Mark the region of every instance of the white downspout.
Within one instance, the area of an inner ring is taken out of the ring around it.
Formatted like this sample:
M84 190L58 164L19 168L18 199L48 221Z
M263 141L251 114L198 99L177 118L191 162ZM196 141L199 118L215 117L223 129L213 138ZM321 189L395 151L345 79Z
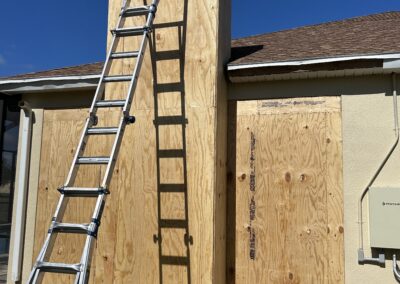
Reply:
M21 140L21 145L19 154L19 165L18 170L16 194L17 198L16 205L16 209L13 250L12 255L12 281L16 282L21 280L21 276L22 256L25 231L26 204L28 184L30 156L31 142L32 120L32 110L28 103L22 100L19 104L24 113L24 116L22 124Z

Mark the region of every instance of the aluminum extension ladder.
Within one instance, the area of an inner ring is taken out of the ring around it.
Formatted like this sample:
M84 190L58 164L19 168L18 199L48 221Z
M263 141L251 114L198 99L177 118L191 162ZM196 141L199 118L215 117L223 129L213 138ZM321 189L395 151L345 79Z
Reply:
M75 283L83 284L88 282L93 242L96 237L109 185L126 125L134 122L134 117L130 116L129 112L134 95L149 35L152 31L153 23L159 0L153 0L151 5L129 8L124 0L117 24L117 28L111 31L113 35L111 44L89 113L68 175L64 186L58 189L61 194L47 236L29 277L28 283L41 283L44 272L76 274ZM55 241L56 233L64 233L87 234L80 263L71 264L48 262ZM63 223L62 220L69 197L97 197L96 205L90 223L86 224ZM96 188L73 187L79 165L107 165L105 173L100 187ZM115 135L115 137L110 156L102 157L84 157L83 154L89 135ZM108 107L122 108L121 118L118 127L96 127L98 120L96 115L98 108L110 108ZM102 100L106 83L111 82L129 82L130 83L125 100ZM132 75L108 76L112 61L125 58L136 58L136 63ZM142 36L139 50L130 52L116 52L118 37ZM140 27L123 28L125 17L146 16L147 18L145 25Z

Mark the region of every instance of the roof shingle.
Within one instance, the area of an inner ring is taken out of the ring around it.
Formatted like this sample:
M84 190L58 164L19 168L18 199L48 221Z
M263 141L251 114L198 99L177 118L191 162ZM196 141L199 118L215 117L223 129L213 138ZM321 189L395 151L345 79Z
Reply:
M0 80L13 80L32 79L47 78L52 77L79 76L97 75L101 74L102 69L104 64L103 62L98 62L96 63L86 64L75 66L61 68L43 71L18 75L7 77L0 78Z
M289 61L346 56L400 53L400 12L398 11L359 17L338 21L309 26L237 39L232 41L232 56L230 65L250 64Z
M232 49L230 65L237 65L293 61L301 60L348 56L383 54L400 53L400 11L370 15L332 22L252 36L232 40ZM99 75L102 70L103 62L94 63L56 69L1 78L0 80L36 79L49 77Z

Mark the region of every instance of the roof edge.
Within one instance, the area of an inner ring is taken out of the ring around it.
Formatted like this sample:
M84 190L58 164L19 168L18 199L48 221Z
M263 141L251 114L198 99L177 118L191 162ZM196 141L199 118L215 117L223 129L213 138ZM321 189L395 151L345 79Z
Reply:
M348 77L374 75L382 75L394 73L400 74L400 67L387 68L381 67L375 67L377 68L372 68L362 69L364 68L350 69L333 70L325 71L313 71L298 73L290 73L263 75L250 76L232 77L229 78L232 84L243 83L267 82L274 81L301 80L318 79L323 78Z
M297 66L314 64L327 63L346 61L365 59L400 59L400 53L388 53L384 54L373 54L367 55L345 56L325 58L318 58L302 60L289 61L257 63L249 64L228 64L227 68L228 72L236 70L248 69L268 67L289 66Z
M100 74L96 75L92 75L74 76L64 76L44 77L40 78L22 79L16 79L0 80L0 85L11 84L18 84L31 83L47 81L71 81L78 80L78 81L82 80L95 79L100 78Z

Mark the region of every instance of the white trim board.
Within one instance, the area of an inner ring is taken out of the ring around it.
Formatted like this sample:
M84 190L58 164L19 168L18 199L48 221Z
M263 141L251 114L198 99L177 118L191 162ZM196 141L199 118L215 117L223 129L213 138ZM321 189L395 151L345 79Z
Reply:
M0 85L9 84L16 84L29 83L45 81L56 81L75 80L79 80L96 79L100 78L100 74L96 75L92 75L76 76L72 76L46 77L27 79L18 79L0 80Z
M255 68L269 67L284 66L295 66L315 64L328 63L332 62L345 61L357 60L366 59L400 59L400 53L394 53L392 54L380 54L370 55L348 56L339 57L325 58L312 59L304 60L289 61L273 62L265 63L243 64L237 64L228 65L228 71L232 71L237 70Z

